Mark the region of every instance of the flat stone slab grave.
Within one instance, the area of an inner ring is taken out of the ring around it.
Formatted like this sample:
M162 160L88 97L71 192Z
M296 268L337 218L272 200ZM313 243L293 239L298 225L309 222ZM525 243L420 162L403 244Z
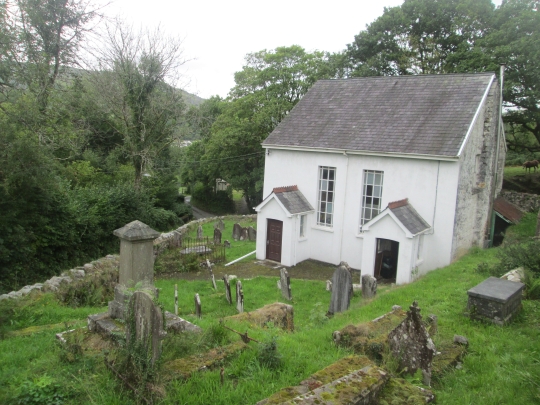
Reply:
M501 325L508 323L519 311L521 307L522 292L525 286L523 283L505 280L494 277L490 277L468 291L468 308L471 318L486 320Z

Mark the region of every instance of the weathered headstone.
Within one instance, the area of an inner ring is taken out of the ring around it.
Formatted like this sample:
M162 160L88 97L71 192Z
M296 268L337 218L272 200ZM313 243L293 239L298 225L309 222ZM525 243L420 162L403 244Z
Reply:
M371 298L375 296L376 295L377 287L377 282L376 278L370 275L363 275L362 278L361 289L362 287L362 297L365 298Z
M226 228L225 227L223 220L221 218L214 224L214 228L219 230L222 231Z
M215 277L214 277L212 264L207 258L206 260L206 264L210 274L210 276L214 290L217 290L217 286L215 281Z
M242 288L242 284L240 280L238 280L236 284L236 307L239 313L243 313L244 311L244 297Z
M214 229L214 234L213 241L214 239L214 244L221 244L222 234L221 230L220 230L217 228Z
M332 314L345 311L349 308L350 302L352 295L352 278L350 272L345 265L341 264L334 273L332 279L332 294L328 313Z
M427 319L427 322L429 326L428 332L431 337L435 336L437 334L438 328L438 318L436 315L432 314L430 314Z
M161 353L161 341L166 335L163 329L163 315L159 306L155 305L150 295L144 292L138 291L131 296L129 303L128 318L133 317L131 321L126 322L127 331L126 336L128 347L133 344L134 339L140 344L151 359L152 366L159 358Z
M201 303L200 298L198 293L196 293L194 298L195 306L195 313L198 319L199 318L200 320L201 316Z
M289 300L293 299L292 298L290 283L290 278L286 269L281 267L280 271L280 275L281 289L282 295L285 299Z
M249 241L256 241L257 235L257 231L251 226L247 228L248 235Z
M422 370L423 384L430 386L433 357L437 351L422 321L420 310L416 301L410 306L406 319L401 322L394 330L389 333L388 340L391 352L394 358L398 361L400 370L410 375L414 375L418 369Z
M233 227L233 229L232 238L236 241L240 240L242 229L242 227L237 223L235 223Z
M231 246L230 241L226 240L224 242L224 247L226 248L230 248Z
M280 290L281 290L281 280L277 280L277 289Z
M231 291L230 287L230 283L227 275L226 274L223 276L224 286L225 286L226 298L229 304L231 305L232 303Z
M241 228L240 239L241 241L249 239L248 230L247 228Z
M326 291L332 291L332 282L330 280L326 280Z
M197 239L199 240L203 238L203 230L202 225L199 225L197 229Z

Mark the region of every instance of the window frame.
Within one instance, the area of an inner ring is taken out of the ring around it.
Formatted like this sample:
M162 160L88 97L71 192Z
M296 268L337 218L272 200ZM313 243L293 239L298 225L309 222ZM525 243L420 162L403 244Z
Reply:
M299 238L301 239L306 237L307 214L303 214L299 215L300 219L299 228Z
M326 166L318 166L317 207L317 225L322 227L331 228L333 227L333 221L335 213L336 172L337 172L336 167Z
M382 206L382 198L384 183L384 171L372 170L364 170L361 205L360 212L360 228L361 230L363 225L375 217L380 214ZM374 205L374 199L378 199L378 203ZM369 211L369 217L365 214ZM378 178L380 181L376 182Z

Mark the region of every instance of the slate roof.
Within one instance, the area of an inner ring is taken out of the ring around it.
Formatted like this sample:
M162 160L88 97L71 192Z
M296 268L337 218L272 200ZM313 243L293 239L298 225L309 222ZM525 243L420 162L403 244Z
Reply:
M408 199L398 201L389 203L388 207L392 212L398 219L409 231L413 235L415 235L430 228L429 224L422 218L414 208L408 201Z
M473 74L427 75L412 76L372 77L335 80L320 80L314 85L264 142L262 146L281 146L379 152L444 156L453 157L457 156L475 114L494 74L490 73Z
M283 205L289 212L291 214L296 214L305 212L314 211L314 209L307 200L303 194L299 191L297 185L293 186L283 187L274 188L273 191L276 196Z
M493 209L502 216L512 223L516 224L522 219L523 213L518 207L502 197L498 197L494 202Z

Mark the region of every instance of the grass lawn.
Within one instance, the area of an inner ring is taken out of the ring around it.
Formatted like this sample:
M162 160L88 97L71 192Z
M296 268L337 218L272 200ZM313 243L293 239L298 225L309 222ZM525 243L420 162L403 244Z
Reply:
M330 319L325 317L330 297L323 281L292 279L295 333L287 333L275 328L262 328L231 321L226 324L259 340L267 342L276 339L282 362L280 369L270 369L261 363L257 344L252 342L248 349L224 363L224 385L220 384L220 370L216 369L197 373L190 379L165 382L167 375L161 374L161 383L164 395L160 402L164 404L249 404L257 402L284 387L297 384L310 375L348 354L345 350L332 344L332 332L349 324L369 321L387 312L396 304L406 309L416 299L424 315L433 314L438 315L438 333L434 338L435 345L451 341L455 333L466 336L470 341L469 351L460 369L450 372L440 381L434 381L433 386L439 404L540 404L540 301L524 301L523 309L513 324L503 327L470 320L465 314L467 299L466 291L487 277L474 271L479 263L496 261L497 248L486 250L475 249L452 265L432 272L411 284L403 286L381 286L375 299L365 301L356 293L349 310ZM63 394L65 404L135 404L132 396L104 366L102 353L90 350L72 359L54 339L54 332L84 325L86 314L100 312L106 308L71 308L60 305L50 293L23 299L17 303L0 301L1 338L0 343L0 403L16 403L14 398L31 389L51 398L51 391ZM218 290L214 291L209 281L189 281L178 279L157 279L156 286L161 288L160 301L168 311L174 311L173 290L178 283L180 316L202 327L206 332L199 337L169 336L164 343L163 362L209 349L221 343L238 341L238 336L229 331L220 337L216 330L220 319L236 313L234 307L227 304L222 282L218 282ZM283 299L276 287L276 277L257 277L242 280L246 312ZM194 314L193 295L201 295L203 319L197 319ZM13 336L13 332L35 326L34 333L22 336ZM56 329L39 331L38 325L57 325ZM232 225L226 224L226 232L232 231Z
M504 169L504 178L507 179L513 177L517 175L523 175L527 173L529 173L521 166L505 166Z

